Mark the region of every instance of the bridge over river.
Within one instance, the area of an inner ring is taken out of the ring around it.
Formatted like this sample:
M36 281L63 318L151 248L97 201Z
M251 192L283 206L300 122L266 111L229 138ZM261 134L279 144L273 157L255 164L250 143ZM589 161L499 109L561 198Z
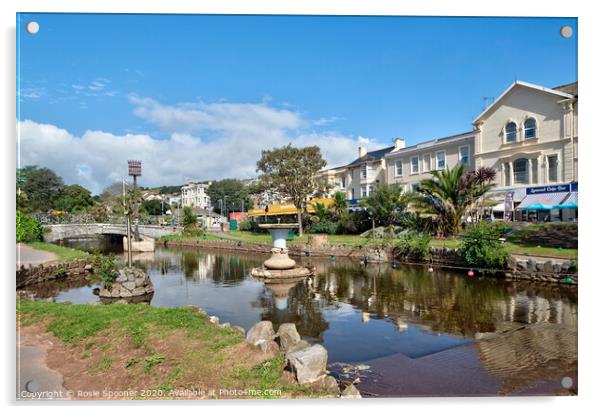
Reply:
M94 223L92 224L57 224L44 226L47 230L44 234L44 241L49 242L53 242L70 238L85 237L99 235L127 235L127 229L125 224ZM179 234L183 228L179 227L154 225L133 225L132 229L137 231L140 236L145 236L149 238L157 239L163 236L171 234Z

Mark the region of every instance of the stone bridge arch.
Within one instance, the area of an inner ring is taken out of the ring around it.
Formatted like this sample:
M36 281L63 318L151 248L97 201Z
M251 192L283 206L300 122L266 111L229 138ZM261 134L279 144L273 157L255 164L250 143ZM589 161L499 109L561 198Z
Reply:
M46 230L44 234L44 241L49 242L55 242L61 240L70 238L94 236L99 235L120 235L125 236L127 233L126 225L122 224L95 223L91 224L62 224L48 225L44 226ZM137 229L140 235L155 239L157 239L165 235L180 233L182 229L178 227L151 225L138 225Z

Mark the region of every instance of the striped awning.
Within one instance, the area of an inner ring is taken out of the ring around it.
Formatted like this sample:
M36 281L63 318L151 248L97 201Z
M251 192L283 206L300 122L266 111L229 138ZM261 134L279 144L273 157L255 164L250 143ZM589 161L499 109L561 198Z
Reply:
M573 203L578 204L578 192L571 192L567 198L568 199L564 200L562 204L565 204L573 202Z
M558 204L562 203L565 199L569 193L567 192L560 192L558 193L552 193L530 194L526 195L526 196L517 207L517 209L524 209L530 205L539 204L546 205L551 207Z

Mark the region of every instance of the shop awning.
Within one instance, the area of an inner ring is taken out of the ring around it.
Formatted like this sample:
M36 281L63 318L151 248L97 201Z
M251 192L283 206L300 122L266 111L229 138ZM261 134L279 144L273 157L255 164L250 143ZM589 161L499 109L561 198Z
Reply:
M284 203L282 204L271 204L266 208L252 209L248 211L248 217L266 216L279 215L292 215L297 214L297 209L294 204L290 203ZM322 199L313 199L307 202L307 213L315 213L315 208L314 210L313 204L318 203L322 203L326 207L330 207L334 203L334 199L330 198L326 198Z
M572 192L572 194L571 192L565 201L561 204L575 203L573 204L578 205L578 192Z
M554 206L563 202L569 193L567 192L561 192L557 193L528 194L521 202L517 207L517 209L530 210L548 210L554 208Z

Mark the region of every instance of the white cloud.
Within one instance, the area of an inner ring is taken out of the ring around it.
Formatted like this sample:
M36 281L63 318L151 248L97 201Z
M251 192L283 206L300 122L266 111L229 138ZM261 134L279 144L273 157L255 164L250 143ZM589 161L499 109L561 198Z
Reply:
M168 139L157 139L145 134L133 134L117 135L101 131L87 131L81 136L76 136L66 130L54 125L27 120L18 123L19 145L21 166L38 165L50 168L63 177L67 183L78 183L97 193L110 184L121 180L127 173L127 159L140 159L143 163L142 186L152 186L182 184L187 178L202 180L231 177L244 178L256 176L255 168L262 149L277 147L291 143L296 146L319 145L329 166L342 165L356 158L358 145L379 146L374 140L361 137L348 137L337 133L303 132L302 128L311 126L311 122L305 121L298 113L269 106L265 103L258 104L228 103L164 105L152 99L130 96L136 115L168 132Z

